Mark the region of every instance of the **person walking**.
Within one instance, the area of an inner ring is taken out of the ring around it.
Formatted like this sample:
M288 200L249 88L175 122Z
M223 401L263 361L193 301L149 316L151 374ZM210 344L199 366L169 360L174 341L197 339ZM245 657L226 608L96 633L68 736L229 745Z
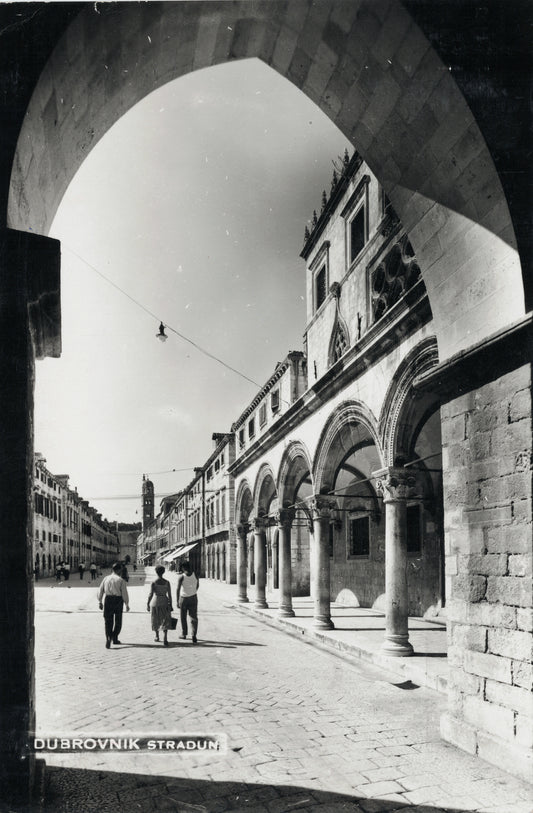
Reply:
M193 571L189 562L187 561L182 563L181 567L182 571L178 576L177 587L177 602L180 609L180 618L182 631L181 639L186 639L188 630L187 623L187 614L189 614L191 620L192 634L192 640L193 644L197 644L197 636L198 622L197 609L198 605L197 594L199 587L199 579Z
M122 622L123 606L125 605L127 613L129 610L129 598L126 583L120 576L122 565L119 563L115 563L112 569L112 573L104 578L101 583L98 590L97 597L100 609L103 609L104 620L105 624L106 648L110 649L111 641L116 645L121 645L118 636L122 627Z
M97 571L97 567L95 563L93 561L90 566L91 580L96 580Z
M63 572L65 581L69 580L70 572L70 564L67 560L64 564Z
M171 623L172 602L170 582L163 578L165 567L160 565L155 568L157 579L152 582L147 602L147 609L151 614L151 627L155 634L155 641L160 642L159 629L161 628L163 632L163 642L164 646L168 646L167 633Z
M78 568L80 577L80 580L83 580L84 573L86 568L86 566L84 562L80 563L80 564Z

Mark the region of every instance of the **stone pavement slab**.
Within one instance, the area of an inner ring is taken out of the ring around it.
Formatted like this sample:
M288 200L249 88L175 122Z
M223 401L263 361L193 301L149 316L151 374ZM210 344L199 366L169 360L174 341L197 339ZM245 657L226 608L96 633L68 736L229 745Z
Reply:
M426 688L400 689L397 675L362 660L346 660L305 643L232 608L208 582L202 582L199 597L199 642L197 646L171 632L169 648L154 643L146 608L147 584L129 585L131 612L124 615L123 645L105 649L102 617L93 591L82 587L61 591L43 586L36 590L36 672L37 736L46 737L63 734L115 736L190 734L225 735L228 750L214 753L90 752L40 754L47 764L47 792L44 810L51 813L100 811L126 813L137 810L295 810L391 811L396 810L466 810L532 813L530 786L440 741L438 724L444 701L442 695Z

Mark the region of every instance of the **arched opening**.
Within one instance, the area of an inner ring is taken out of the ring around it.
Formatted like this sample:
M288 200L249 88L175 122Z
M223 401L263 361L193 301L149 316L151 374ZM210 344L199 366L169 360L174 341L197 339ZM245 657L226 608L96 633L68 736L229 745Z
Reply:
M311 566L310 552L312 523L309 505L309 501L313 493L313 487L308 454L304 447L296 443L287 449L280 468L279 481L280 500L283 506L295 511L291 527L291 584L292 596L310 596L311 584L310 572Z
M384 591L384 527L382 506L375 489L373 474L380 466L380 456L373 437L364 424L346 421L331 440L325 463L330 479L330 492L338 507L333 511L329 528L330 578L332 600L357 606L372 607Z
M257 526L257 520L259 520L264 529L265 540L266 570L265 576L266 580L266 590L274 590L274 572L275 568L274 561L277 557L277 550L274 544L276 531L276 515L278 508L278 499L276 485L270 466L264 465L259 472L254 491L254 512ZM257 583L257 566L262 564L258 561L256 549L254 562L255 566L255 583Z
M121 22L86 6L73 24L40 79L28 111L13 167L8 226L26 233L47 234L60 198L88 149L131 104L171 77L222 61L259 56L317 102L338 125L375 170L407 230L420 263L431 304L442 361L520 320L524 313L524 293L513 225L494 163L472 113L449 72L400 2L390 2L387 13L379 20L371 2L338 5L321 24L315 47L334 55L325 61L305 40L302 16L309 12L305 3L292 9L292 16L278 16L273 4L260 2L252 4L227 4L212 18L201 3L187 10L189 26L165 4L152 4L145 15L128 3L116 10ZM15 353L22 360L23 378L6 360L6 390L20 415L26 415L30 400L28 382L32 376L32 350L28 341L27 300L5 300L13 315L7 328L18 336ZM18 426L23 452L15 455L17 463L7 491L18 495L21 514L4 526L14 545L23 546L28 535L27 482L24 471L31 444L31 422L26 416ZM87 71L74 68L68 54L79 53ZM64 102L66 87L79 111L75 116ZM19 571L27 578L28 552ZM21 270L10 256L4 265ZM5 401L5 416L11 416L14 408ZM375 32L380 31L381 53L377 50ZM107 81L102 81L102 63L109 72ZM157 43L148 35L149 31L159 31ZM29 247L35 240L16 236ZM450 412L447 417L451 427L455 415ZM14 585L25 594L25 583ZM21 619L29 618L28 612L18 612ZM26 644L26 634L15 636ZM20 702L32 705L28 695Z

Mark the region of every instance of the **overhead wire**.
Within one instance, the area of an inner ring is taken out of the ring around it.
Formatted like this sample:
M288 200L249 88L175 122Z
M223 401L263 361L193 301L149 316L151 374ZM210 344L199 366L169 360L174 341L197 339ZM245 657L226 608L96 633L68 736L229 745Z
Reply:
M234 367L230 365L201 346L193 340L173 327L169 324L162 321L148 308L132 296L85 259L69 246L62 244L63 248L64 247L109 284L124 295L132 302L157 321L160 321L163 326L174 333L183 340L187 342L200 352L236 374L260 389L261 385Z

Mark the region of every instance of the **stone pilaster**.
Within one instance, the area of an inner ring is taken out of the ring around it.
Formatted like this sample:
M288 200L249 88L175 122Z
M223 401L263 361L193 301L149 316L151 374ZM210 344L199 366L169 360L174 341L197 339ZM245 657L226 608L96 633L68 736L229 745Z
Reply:
M0 231L0 319L4 340L0 349L0 412L3 430L0 434L0 523L3 538L0 547L0 591L3 597L0 624L0 647L6 667L2 671L0 681L0 781L5 802L28 802L32 791L35 760L28 746L29 734L35 727L34 688L34 606L32 562L33 514L33 409L34 357L58 356L60 350L59 243L48 238L5 229Z

